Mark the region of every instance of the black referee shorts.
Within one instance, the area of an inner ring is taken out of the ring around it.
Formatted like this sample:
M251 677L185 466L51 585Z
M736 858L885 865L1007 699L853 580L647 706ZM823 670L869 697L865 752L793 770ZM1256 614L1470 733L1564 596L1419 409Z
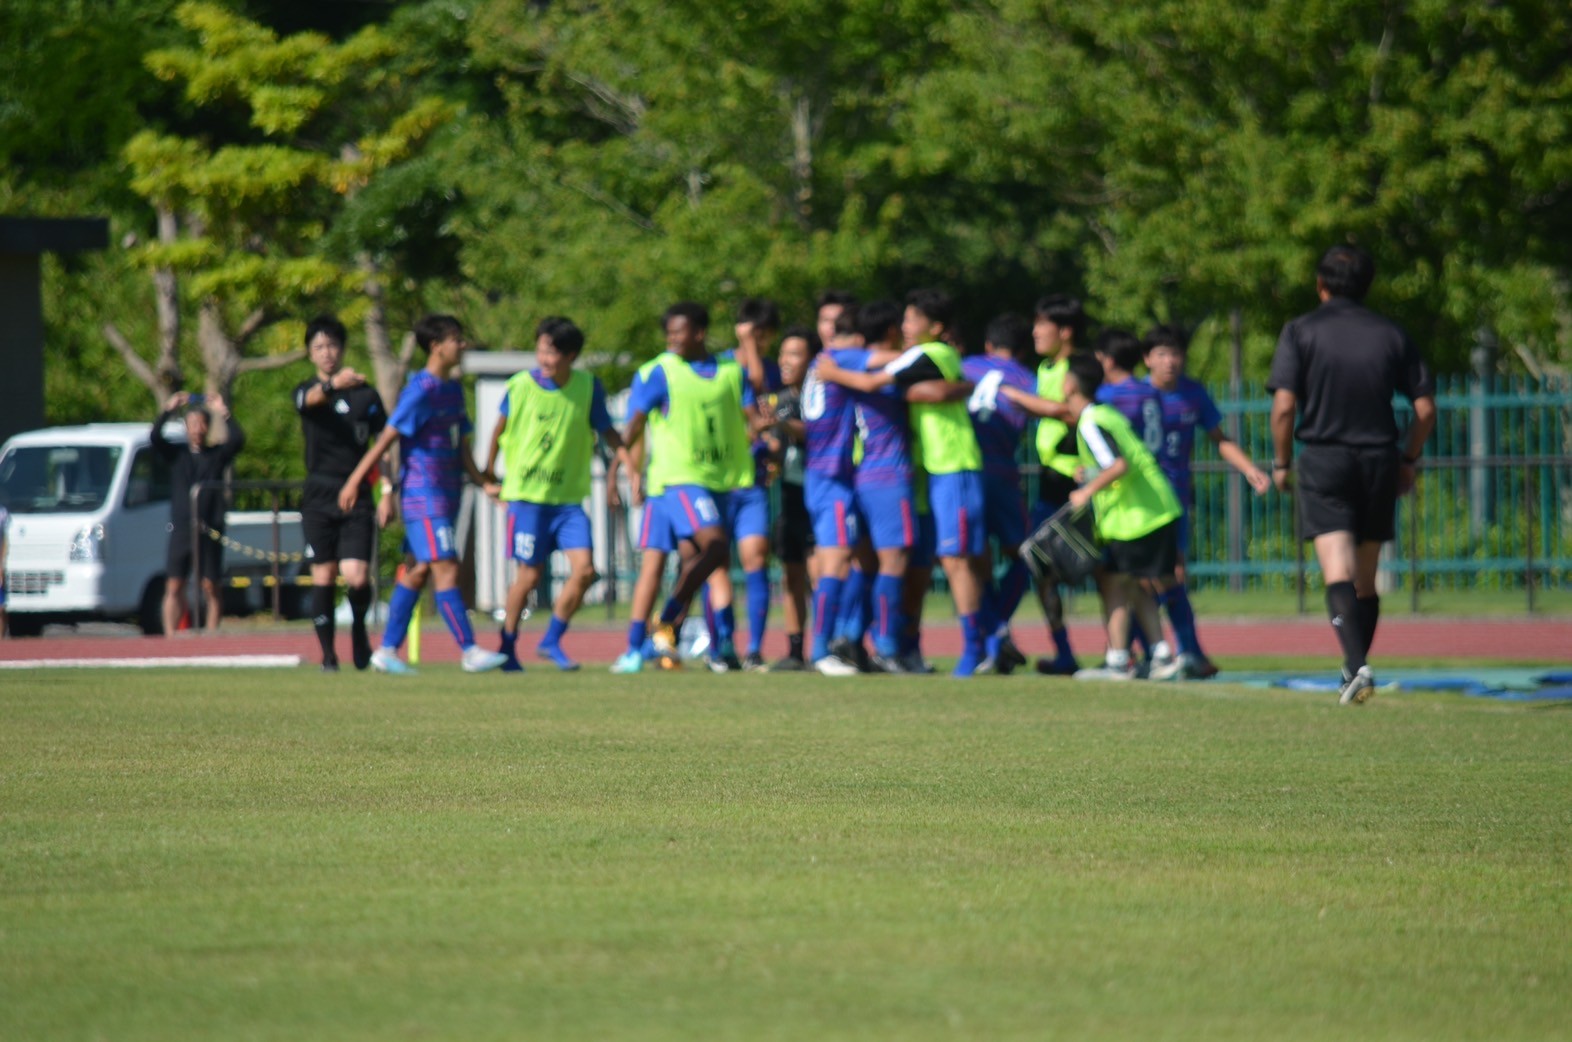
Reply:
M814 545L813 525L806 506L804 486L783 481L779 486L781 497L781 511L774 524L773 554L782 564L803 564Z
M1306 540L1330 532L1350 531L1357 542L1387 542L1394 538L1400 456L1396 446L1358 447L1331 445L1302 445L1297 462L1296 494Z
M308 482L302 497L302 530L307 550L307 564L336 562L344 560L371 561L375 559L376 533L375 513L370 484L364 485L353 509L347 515L339 506L337 497L341 486L330 486L325 483Z

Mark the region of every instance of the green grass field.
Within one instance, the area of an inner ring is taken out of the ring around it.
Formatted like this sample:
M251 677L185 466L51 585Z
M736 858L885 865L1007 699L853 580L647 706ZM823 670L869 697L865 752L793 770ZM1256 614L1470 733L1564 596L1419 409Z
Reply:
M1572 1037L1572 711L1444 696L1383 695L1363 709L1340 709L1333 698L1226 686L1091 685L1018 678L977 681L579 674L470 677L436 666L416 681L289 671L46 672L0 678L0 1039L673 1039L718 1038L1547 1039Z

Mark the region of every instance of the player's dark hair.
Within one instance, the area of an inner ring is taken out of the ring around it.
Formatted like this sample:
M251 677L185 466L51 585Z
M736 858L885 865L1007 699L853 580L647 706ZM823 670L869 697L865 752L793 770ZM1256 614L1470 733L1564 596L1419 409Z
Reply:
M325 334L336 342L341 349L347 345L347 330L343 323L334 316L329 314L323 314L312 319L307 325L303 343L308 348L315 337L320 334Z
M1034 317L1046 319L1058 326L1072 329L1072 344L1084 346L1088 320L1084 307L1079 299L1062 294L1050 294L1039 299L1035 306Z
M985 328L985 343L994 347L1007 349L1016 361L1030 366L1035 364L1035 354L1031 328L1026 319L1017 313L1007 312L994 317Z
M746 298L739 304L737 315L737 323L750 323L759 328L778 330L781 324L781 316L778 306L771 300L764 298Z
M432 346L450 337L463 336L463 326L454 316L442 314L432 314L423 317L414 324L413 330L418 346L428 354Z
M917 310L932 322L942 325L948 329L953 328L955 307L953 298L943 290L935 288L922 288L909 291L905 300L906 306Z
M1338 245L1326 250L1317 266L1316 273L1325 289L1333 296L1359 301L1364 299L1374 278L1375 268L1372 258L1358 247L1347 245Z
M900 327L903 310L900 305L888 300L876 300L861 306L857 309L856 320L856 332L861 335L867 345L872 346L888 339L891 329Z
M559 316L548 316L540 321L536 330L536 337L547 336L559 352L571 356L577 356L583 348L585 338L581 330L570 319Z
M1141 342L1132 332L1122 329L1114 328L1101 331L1095 342L1094 350L1095 354L1107 356L1116 368L1132 373L1136 366L1140 364L1144 356L1144 350Z
M1076 351L1071 354L1068 360L1068 375L1074 378L1082 395L1089 399L1094 399L1098 390L1104 382L1104 372L1101 364L1092 352Z
M709 314L707 309L701 304L691 301L680 301L669 306L662 316L661 327L663 332L671 319L678 317L684 318L693 329L701 331L707 331L709 327Z
M834 325L834 334L841 336L849 335L858 333L859 306L855 304L845 304L835 320Z
M794 338L804 339L808 347L810 357L817 355L823 347L822 341L814 329L804 324L793 324L785 329L781 335L781 342Z
M855 308L858 303L856 295L848 291L837 289L824 289L817 295L815 306L816 311L828 305L840 305L844 308L849 309Z
M1181 327L1170 325L1157 325L1148 330L1143 340L1144 353L1148 353L1156 347L1167 347L1185 354L1188 349L1188 337Z

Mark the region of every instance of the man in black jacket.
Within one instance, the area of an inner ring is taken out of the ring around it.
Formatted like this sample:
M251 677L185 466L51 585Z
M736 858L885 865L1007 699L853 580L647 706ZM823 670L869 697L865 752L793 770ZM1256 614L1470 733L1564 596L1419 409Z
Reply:
M1376 582L1381 544L1394 538L1396 500L1414 487L1416 464L1436 419L1433 379L1417 348L1400 326L1362 305L1374 275L1373 261L1361 249L1339 245L1328 250L1318 264L1316 284L1321 307L1286 324L1279 339L1267 387L1275 393L1270 421L1275 448L1274 481L1280 492L1295 489L1305 538L1312 540L1325 581L1328 614L1344 654L1341 704L1361 704L1374 692L1374 682L1367 660L1379 617L1380 602ZM1398 392L1412 402L1414 417L1405 434L1399 431L1391 400Z
M222 604L218 582L222 572L222 543L215 537L224 533L225 499L219 483L245 443L245 433L219 396L206 398L181 391L172 395L151 428L152 449L170 464L172 501L163 614L164 634L174 634L182 614L187 580L193 565L193 526L199 526L197 575L206 604L206 629L215 630L221 622ZM163 427L181 409L185 409L186 444L171 442L163 435ZM219 445L206 444L213 414L227 421L228 439ZM193 517L192 488L202 483Z

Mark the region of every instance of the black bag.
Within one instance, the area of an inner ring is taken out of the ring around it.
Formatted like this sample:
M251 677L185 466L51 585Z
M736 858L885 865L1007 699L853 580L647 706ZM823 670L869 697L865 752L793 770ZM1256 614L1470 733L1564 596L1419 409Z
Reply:
M1090 505L1076 512L1067 504L1045 521L1020 547L1020 557L1038 582L1050 581L1072 585L1077 584L1090 576L1102 561L1102 553L1095 534L1095 519Z

